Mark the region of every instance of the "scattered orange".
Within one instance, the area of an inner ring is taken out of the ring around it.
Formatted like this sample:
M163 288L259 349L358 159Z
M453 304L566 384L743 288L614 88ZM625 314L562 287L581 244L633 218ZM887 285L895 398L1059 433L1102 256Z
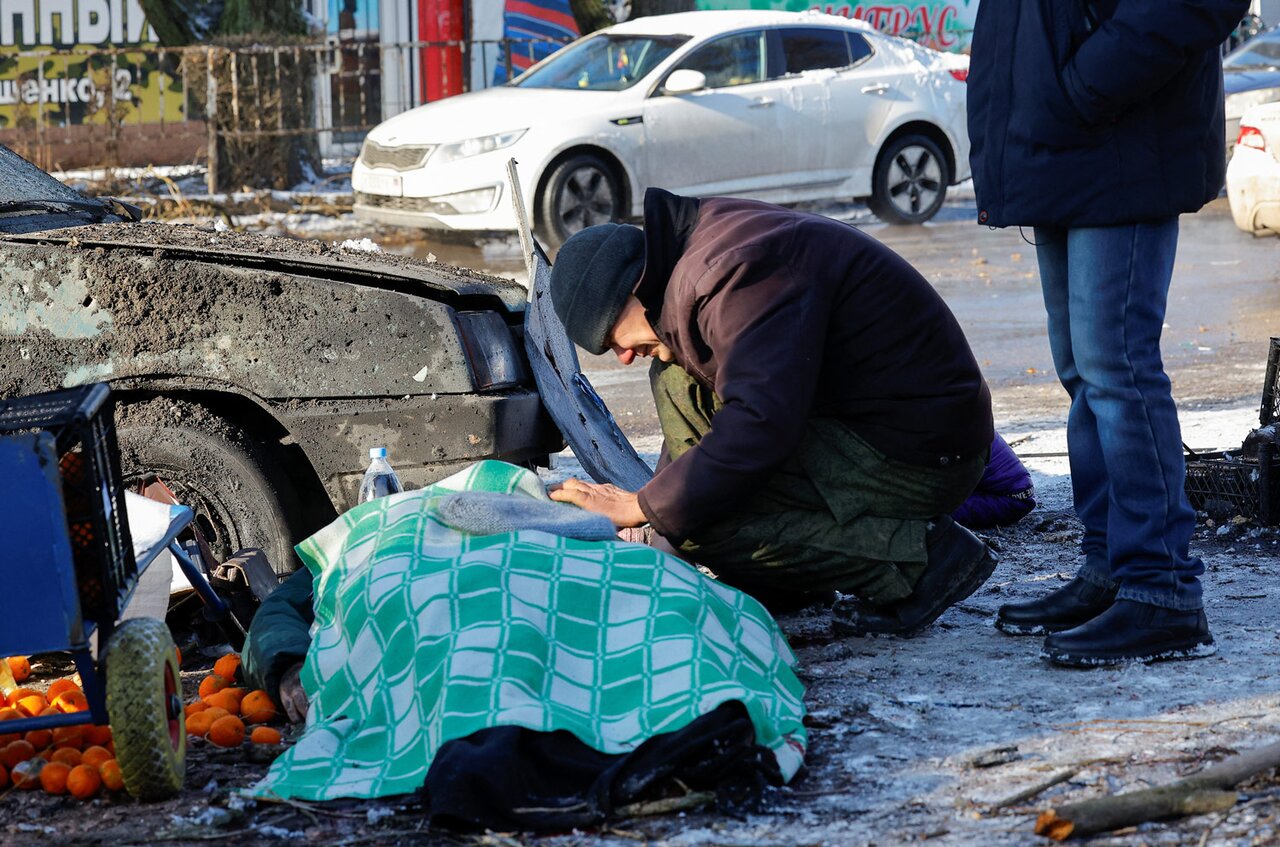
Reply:
M88 765L82 764L70 770L65 786L69 792L78 799L87 799L96 794L101 785L102 781L97 769Z
M53 732L53 745L55 749L59 748L68 747L82 748L84 745L84 727L80 725L55 728Z
M265 726L256 726L250 734L250 742L257 744L277 745L281 743L282 737L280 732L274 728Z
M41 785L47 793L58 795L66 793L67 787L67 780L72 768L60 762L49 762L41 769L39 777Z
M78 690L65 691L61 693L51 701L60 711L66 713L87 711L89 707L87 698L83 692Z
M34 689L23 687L19 687L10 691L7 696L6 704L10 707L16 707L18 700L32 694L40 693Z
M240 702L233 694L229 693L229 689L224 689L209 696L204 699L206 705L213 708L221 708L227 711L228 714L239 714L240 710Z
M184 707L184 714L189 718L193 715L208 708L208 704L201 700L196 700Z
M74 681L69 678L61 678L50 684L45 694L46 698L52 702L58 695L70 690L80 690L78 685Z
M64 763L69 767L73 767L82 763L82 751L69 747L54 750L51 756L51 761Z
M246 695L242 701L240 711L243 718L247 723L266 723L272 721L276 716L276 711L274 703L268 693L262 690L255 690Z
M28 790L34 789L40 786L40 773L47 764L44 760L37 758L31 758L18 763L12 767L11 774L15 787Z
M8 708L0 708L0 722L11 720L20 719L22 716L16 709ZM0 734L0 748L11 742L22 738L22 733L4 733Z
M102 763L99 767L99 774L104 785L109 789L113 791L119 791L124 789L124 782L121 769L117 760L113 758Z
M224 747L237 747L243 743L245 736L245 726L238 716L228 715L214 721L210 727L208 735L209 741L217 746Z
M213 718L210 713L213 710L205 710L186 717L186 731L188 735L203 737L207 734L213 721Z
M52 730L43 729L41 730L32 730L27 732L24 737L26 741L32 745L36 750L41 750L50 746L52 742Z
M21 683L31 676L31 667L27 657L22 657L7 657L7 662L15 682Z
M28 717L33 717L38 715L49 705L43 694L37 693L31 693L16 701L16 707L20 713Z
M83 751L81 763L95 768L99 767L101 763L113 758L112 754L105 748L100 746L92 746Z
M113 736L110 725L98 725L89 725L84 728L84 736L86 745L94 745L105 746L111 743Z
M241 664L241 658L239 654L232 652L223 655L216 661L213 667L212 672L230 681L234 679Z
M219 674L211 673L201 681L198 691L199 695L202 699L206 699L211 695L229 686L230 682Z
M36 751L30 743L22 739L9 742L0 752L0 763L12 769L18 764L35 756Z

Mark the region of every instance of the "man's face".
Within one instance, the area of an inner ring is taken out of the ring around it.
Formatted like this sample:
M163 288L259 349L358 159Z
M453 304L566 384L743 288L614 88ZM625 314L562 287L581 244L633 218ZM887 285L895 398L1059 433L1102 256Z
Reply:
M666 363L672 362L674 358L670 349L660 340L645 314L643 307L633 295L628 301L610 334L609 345L622 364L628 365L635 361L637 357L654 357Z

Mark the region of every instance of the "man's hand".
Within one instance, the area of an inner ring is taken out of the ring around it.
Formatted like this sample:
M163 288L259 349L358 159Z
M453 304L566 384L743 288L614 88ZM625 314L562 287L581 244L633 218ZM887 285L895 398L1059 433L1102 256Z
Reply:
M307 696L301 684L300 675L303 663L299 662L289 668L282 676L279 687L279 697L287 717L292 723L302 723L305 719L309 704Z
M646 523L647 519L640 507L636 493L623 490L611 484L597 484L571 478L560 485L551 489L549 493L551 499L572 504L607 517L618 527L636 527Z

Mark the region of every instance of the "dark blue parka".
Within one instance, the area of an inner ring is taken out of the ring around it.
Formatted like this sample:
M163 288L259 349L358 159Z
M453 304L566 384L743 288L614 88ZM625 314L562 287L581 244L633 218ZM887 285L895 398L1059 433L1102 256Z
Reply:
M1222 77L1218 48L1247 11L1249 0L981 0L975 23L967 96L972 169L982 225L1099 226L1151 220L1197 210L1220 193L1225 171Z

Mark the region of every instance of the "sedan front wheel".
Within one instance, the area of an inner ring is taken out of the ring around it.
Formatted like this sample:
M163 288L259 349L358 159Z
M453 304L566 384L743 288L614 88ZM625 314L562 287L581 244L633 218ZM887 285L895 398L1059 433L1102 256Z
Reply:
M878 158L873 176L873 193L867 204L880 219L892 224L921 224L932 218L942 206L951 177L946 158L936 143L924 135L905 135L888 143Z
M568 158L556 167L547 181L541 200L541 233L549 246L558 248L569 236L588 227L613 221L621 217L622 194L618 181L608 165L596 156L583 154Z

